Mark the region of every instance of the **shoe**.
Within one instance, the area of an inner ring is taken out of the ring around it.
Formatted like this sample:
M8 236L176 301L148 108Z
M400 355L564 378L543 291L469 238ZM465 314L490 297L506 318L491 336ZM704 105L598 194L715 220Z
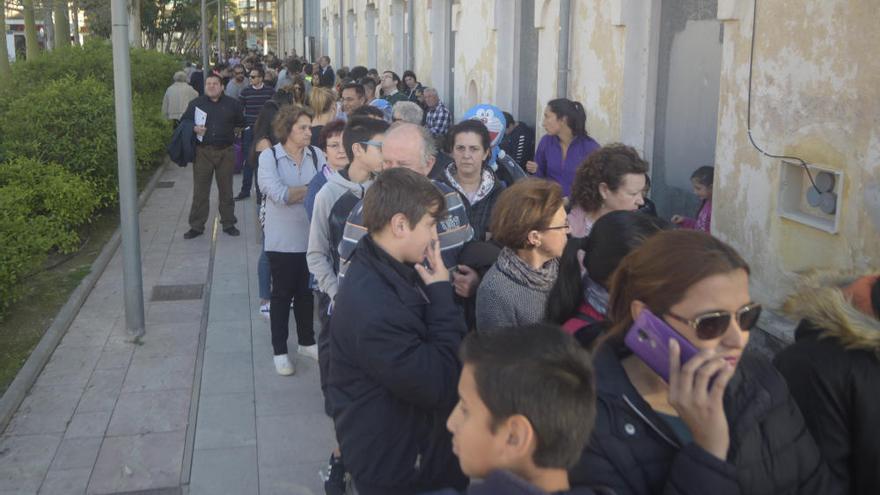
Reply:
M223 229L223 232L231 236L235 237L240 235L240 231L234 226L230 226L228 227Z
M268 302L266 303L261 305L259 310L261 315L265 317L266 319L270 319L270 303Z
M203 232L192 229L188 230L183 236L186 240L192 239L199 236L203 234Z
M236 196L234 197L234 201L238 201L246 199L250 197L250 194L248 193L241 192Z
M285 376L289 376L295 374L295 370L293 365L288 356L286 355L280 355L274 356L274 361L276 372L280 375Z
M346 477L345 468L341 457L337 457L331 454L325 474L322 478L324 479L324 487L326 495L345 495L346 489Z
M318 360L318 352L317 343L309 346L305 346L299 345L298 348L298 353L304 356L309 357L313 359Z

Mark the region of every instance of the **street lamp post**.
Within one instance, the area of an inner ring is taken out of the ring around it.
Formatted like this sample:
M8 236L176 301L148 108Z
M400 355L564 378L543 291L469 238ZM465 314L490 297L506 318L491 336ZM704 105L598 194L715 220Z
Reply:
M145 333L145 325L138 213L137 205L138 201L135 167L135 152L133 134L133 123L130 68L129 37L129 14L126 0L113 0L111 5L115 108L119 184L120 226L122 241L124 291L126 327L131 337L137 340Z
M207 23L207 13L206 0L201 0L201 43L202 49L203 69L206 74L209 70L209 66L210 62L208 48Z

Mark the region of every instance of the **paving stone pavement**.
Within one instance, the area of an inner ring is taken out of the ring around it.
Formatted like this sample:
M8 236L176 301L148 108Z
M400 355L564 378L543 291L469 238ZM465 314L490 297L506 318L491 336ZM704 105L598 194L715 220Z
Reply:
M140 344L129 343L125 330L121 255L118 250L0 439L0 494L103 494L158 490L170 493L252 494L323 494L318 475L334 443L332 423L324 414L316 361L293 355L298 370L293 377L280 377L273 369L268 321L258 314L257 267L260 245L253 198L235 204L242 236L234 238L218 232L203 346L199 347L205 299L153 302L149 299L154 285L208 283L212 238L210 234L184 241L191 198L191 171L171 165L164 170L161 181L174 181L174 187L154 190L140 214L146 321L146 334ZM208 230L217 211L215 188ZM295 331L291 331L291 349L295 349Z

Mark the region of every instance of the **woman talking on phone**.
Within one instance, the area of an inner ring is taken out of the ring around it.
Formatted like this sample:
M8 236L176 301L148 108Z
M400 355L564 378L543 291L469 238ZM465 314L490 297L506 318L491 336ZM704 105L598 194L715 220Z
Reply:
M579 463L571 472L572 485L607 486L619 494L830 494L844 491L832 477L781 375L764 358L743 351L762 309L749 295L749 267L733 248L704 233L693 231L668 231L655 234L624 258L612 277L608 314L613 327L596 348L594 362L597 377L597 415L595 431Z

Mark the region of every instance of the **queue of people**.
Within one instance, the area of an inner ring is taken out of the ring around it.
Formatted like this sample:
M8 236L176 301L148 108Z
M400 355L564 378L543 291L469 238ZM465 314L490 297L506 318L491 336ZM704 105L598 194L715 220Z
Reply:
M326 412L333 418L339 447L330 454L324 487L329 495L344 493L348 476L359 494L473 493L674 494L877 493L880 448L869 422L880 409L868 390L880 374L880 276L869 273L816 281L791 297L785 309L801 321L795 344L770 361L746 347L763 309L749 294L750 265L732 247L711 235L713 167L699 167L690 179L701 204L693 216L677 215L668 221L646 213L649 165L634 148L621 144L600 145L587 132L583 105L563 98L547 103L543 123L546 133L532 156L518 123L495 107L467 113L455 124L434 89L421 84L413 72L371 71L361 66L334 72L327 56L312 67L299 61L286 63L283 87L266 86L263 67L236 66L224 92L222 76L208 74L203 95L193 100L179 119L197 135L190 239L204 231L211 174L217 173L224 233L236 235L229 156L234 127L246 130L247 169L255 174L264 235L260 283L261 306L270 319L274 367L281 376L296 373L287 344L292 303L300 356L319 360ZM244 185L236 200L250 196L251 185ZM234 90L245 73L252 85ZM197 124L196 109L209 115Z

